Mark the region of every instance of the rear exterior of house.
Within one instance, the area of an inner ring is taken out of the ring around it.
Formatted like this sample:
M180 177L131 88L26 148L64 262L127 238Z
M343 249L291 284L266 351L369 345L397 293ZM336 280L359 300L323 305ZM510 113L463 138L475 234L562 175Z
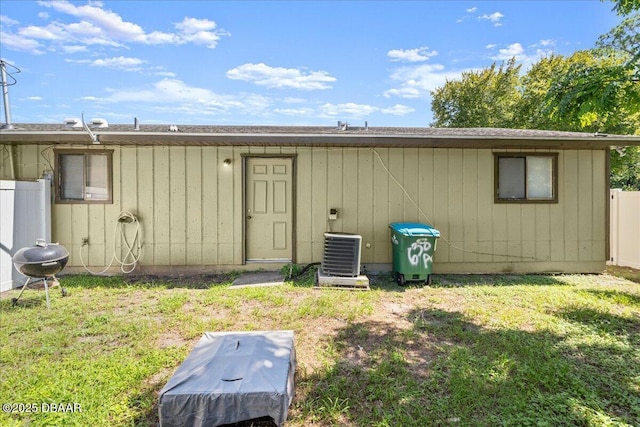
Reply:
M142 132L110 130L97 135L99 144L92 144L87 133L67 130L18 130L0 132L2 151L0 179L32 180L53 173L51 219L52 240L63 244L72 254L66 271L83 271L83 261L94 271L110 263L113 253L123 256L120 239L113 240L121 212L128 211L137 217L141 226L142 246L138 269L150 273L200 272L227 269L275 269L288 262L303 264L322 261L325 231L357 233L363 237L361 261L368 271L389 270L392 258L389 223L403 221L429 223L441 232L434 259L433 273L556 272L601 272L608 257L608 167L609 145L639 145L640 138L608 139L576 134L495 130L373 129L349 131L289 128L206 129L198 132ZM337 210L337 219L328 217L331 209Z

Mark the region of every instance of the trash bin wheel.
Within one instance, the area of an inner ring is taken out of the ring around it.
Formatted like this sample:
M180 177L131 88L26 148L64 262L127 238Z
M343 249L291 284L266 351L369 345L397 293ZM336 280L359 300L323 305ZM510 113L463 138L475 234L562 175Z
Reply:
M428 275L424 282L426 286L431 286L432 284L432 275L430 275L432 274Z
M405 286L406 284L406 282L404 274L403 274L396 272L396 280L399 286Z

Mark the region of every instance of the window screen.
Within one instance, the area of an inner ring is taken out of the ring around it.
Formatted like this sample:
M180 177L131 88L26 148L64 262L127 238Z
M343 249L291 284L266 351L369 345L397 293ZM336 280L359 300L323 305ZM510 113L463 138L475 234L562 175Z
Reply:
M63 184L60 188L61 198L65 199L80 200L84 200L84 187L83 183L84 179L84 155L63 155L60 159L60 179Z
M495 202L557 202L557 154L495 153Z
M499 198L504 199L522 199L525 195L525 169L526 163L524 158L507 157L507 158L499 158L499 182L498 184Z
M112 151L96 152L92 150L56 150L57 181L56 203L111 203Z
M85 157L87 162L86 198L93 200L107 200L109 196L108 192L109 188L108 181L108 160L106 155L89 155Z

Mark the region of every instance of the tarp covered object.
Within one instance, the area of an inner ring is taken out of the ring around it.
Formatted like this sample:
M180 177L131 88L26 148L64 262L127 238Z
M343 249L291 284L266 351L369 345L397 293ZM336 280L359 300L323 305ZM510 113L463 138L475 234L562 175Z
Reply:
M278 426L282 426L287 418L288 408L294 396L294 377L296 362L293 331L262 331L258 332L228 332L222 333L206 332L159 394L159 415L161 427L178 426L215 426L234 423L269 416Z

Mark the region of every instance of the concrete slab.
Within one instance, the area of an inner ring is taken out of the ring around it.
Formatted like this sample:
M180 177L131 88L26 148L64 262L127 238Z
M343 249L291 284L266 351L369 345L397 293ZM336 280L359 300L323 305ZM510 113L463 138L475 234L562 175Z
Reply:
M243 274L234 280L230 288L256 287L275 286L284 285L284 276L277 272L267 272L255 272Z
M365 275L361 275L354 277L346 277L325 275L322 271L322 269L318 269L316 277L317 285L320 288L335 288L344 289L365 290L369 290L369 278Z

